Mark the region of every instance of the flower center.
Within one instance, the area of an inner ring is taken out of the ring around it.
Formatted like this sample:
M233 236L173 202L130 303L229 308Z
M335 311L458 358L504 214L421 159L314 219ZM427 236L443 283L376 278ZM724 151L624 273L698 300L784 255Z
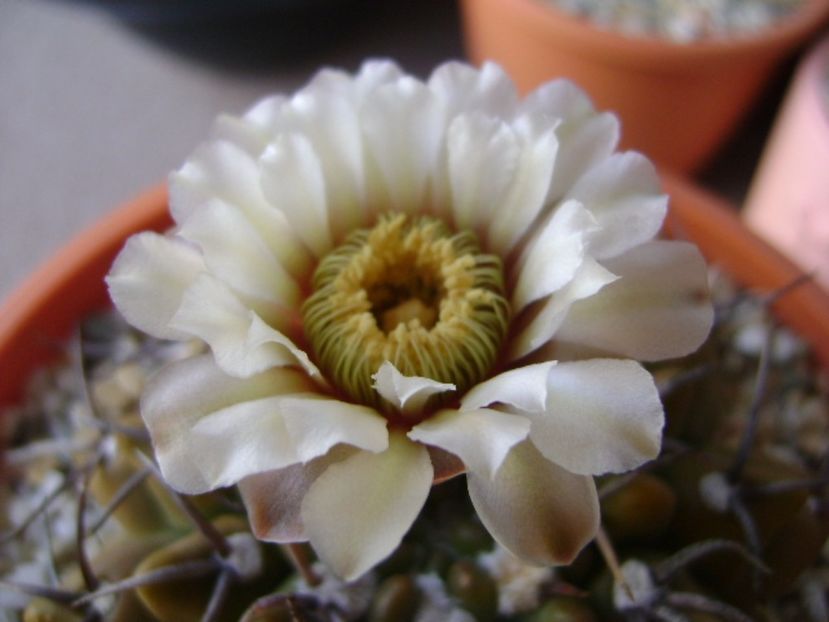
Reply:
M436 218L399 215L383 217L373 228L353 231L342 245L329 252L321 261L313 276L313 291L302 307L304 327L320 367L337 388L354 400L384 409L385 404L373 387L372 375L388 360L404 375L427 377L440 382L451 383L461 392L481 381L492 368L509 324L509 305L504 295L503 272L499 257L481 253L477 238L471 231L453 232Z

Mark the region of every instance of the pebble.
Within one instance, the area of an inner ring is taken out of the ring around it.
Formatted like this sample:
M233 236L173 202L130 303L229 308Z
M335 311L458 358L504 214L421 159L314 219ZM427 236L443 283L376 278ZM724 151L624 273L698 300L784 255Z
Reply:
M705 39L750 35L770 27L789 16L804 4L805 0L545 0L550 3L572 14L588 19L601 28L616 30L630 36L657 36L679 43L688 43Z

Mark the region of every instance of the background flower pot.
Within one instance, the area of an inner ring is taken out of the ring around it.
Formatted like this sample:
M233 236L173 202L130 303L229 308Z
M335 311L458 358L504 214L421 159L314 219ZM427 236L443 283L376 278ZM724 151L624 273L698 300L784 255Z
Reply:
M123 206L70 243L30 277L0 308L0 407L12 404L21 397L27 378L33 370L62 351L62 344L80 318L92 311L108 307L109 303L103 278L127 237L136 231L148 229L163 230L172 224L167 209L166 187L157 187ZM664 177L666 188L672 198L672 208L666 227L669 234L694 240L709 260L718 263L742 285L771 290L790 283L803 273L798 268L748 230L727 204L678 177L669 174ZM813 283L805 283L780 299L774 307L779 317L811 343L822 367L829 369L829 295Z
M817 280L829 288L829 152L829 37L826 37L802 62L791 85L752 183L743 214L750 227L787 254L805 270L816 271Z
M110 304L103 279L116 255L130 234L146 229L163 230L172 224L167 208L167 187L160 186L139 196L81 234L43 265L8 298L0 309L0 407L15 403L23 394L26 379L32 371L45 362L56 357L63 350L65 341L80 318L93 311L105 308Z
M624 129L622 141L625 147L639 149L664 166L684 173L700 167L728 135L777 64L829 19L829 0L810 0L791 18L757 35L679 44L653 37L628 37L593 26L540 0L461 0L467 51L474 63L490 59L501 64L524 92L554 77L571 78L592 96L597 107L618 112Z

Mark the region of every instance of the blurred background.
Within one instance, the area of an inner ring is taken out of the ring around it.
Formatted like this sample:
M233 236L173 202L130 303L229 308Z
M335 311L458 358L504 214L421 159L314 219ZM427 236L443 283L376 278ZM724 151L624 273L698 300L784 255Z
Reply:
M63 243L104 213L148 187L161 182L205 136L218 112L240 113L261 96L276 91L290 92L303 84L323 64L354 70L366 56L394 57L407 71L425 77L438 62L465 57L458 4L453 0L173 0L0 0L0 299ZM697 176L698 180L739 203L744 193L793 65L791 60L774 77L731 140Z

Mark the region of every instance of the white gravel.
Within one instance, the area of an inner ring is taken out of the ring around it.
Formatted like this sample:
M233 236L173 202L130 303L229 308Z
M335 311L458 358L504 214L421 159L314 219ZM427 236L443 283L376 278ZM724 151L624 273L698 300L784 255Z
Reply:
M544 0L568 12L588 19L601 28L615 30L631 36L658 36L680 43L691 42L706 39L748 35L770 27L789 16L803 4L806 0Z

